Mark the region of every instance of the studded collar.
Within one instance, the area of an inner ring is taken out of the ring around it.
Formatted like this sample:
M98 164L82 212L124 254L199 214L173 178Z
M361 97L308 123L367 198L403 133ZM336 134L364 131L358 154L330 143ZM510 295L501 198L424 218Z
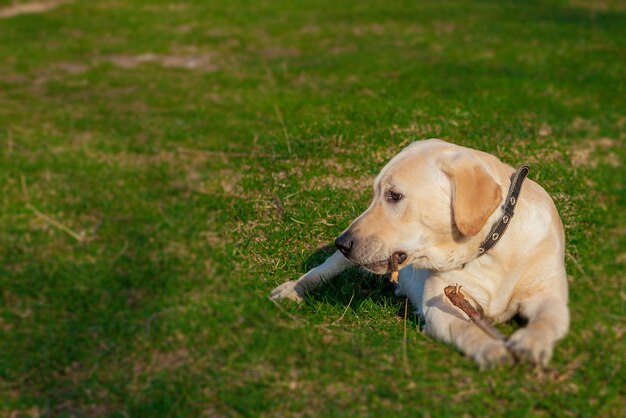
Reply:
M511 185L507 196L504 205L502 206L503 214L499 219L492 227L486 239L480 244L477 257L484 255L489 250L495 246L502 237L510 222L514 214L514 210L520 194L523 182L529 172L529 166L522 166L511 176Z

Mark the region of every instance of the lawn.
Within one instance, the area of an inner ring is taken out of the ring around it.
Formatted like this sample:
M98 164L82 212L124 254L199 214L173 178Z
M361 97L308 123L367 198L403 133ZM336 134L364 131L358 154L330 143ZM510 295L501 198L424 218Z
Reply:
M270 1L219 0L209 1L105 0L50 2L36 13L7 13L18 1L0 0L0 409L5 416L312 416L623 416L626 409L626 205L623 187L626 131L626 6L621 1ZM312 294L303 304L273 304L267 296L277 284L296 278L324 259L334 238L369 204L371 180L387 160L412 140L435 137L491 152L512 165L530 164L531 176L552 195L565 224L572 325L547 371L526 366L483 371L453 348L424 336L418 319L385 279L353 269Z

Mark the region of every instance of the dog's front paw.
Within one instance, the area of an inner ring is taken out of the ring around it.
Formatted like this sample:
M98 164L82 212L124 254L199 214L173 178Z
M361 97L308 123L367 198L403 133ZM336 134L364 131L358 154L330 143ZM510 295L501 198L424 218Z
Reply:
M540 329L522 328L514 333L507 342L507 346L515 355L520 361L526 361L543 366L547 366L552 356L554 342L549 337L546 332Z
M272 291L270 296L273 300L277 301L285 299L292 300L298 302L302 302L304 298L305 292L305 288L304 290L297 280L286 282L277 287Z
M502 341L495 340L491 340L479 346L481 347L474 353L471 356L478 364L481 369L482 370L504 365L511 365L515 362L513 356Z

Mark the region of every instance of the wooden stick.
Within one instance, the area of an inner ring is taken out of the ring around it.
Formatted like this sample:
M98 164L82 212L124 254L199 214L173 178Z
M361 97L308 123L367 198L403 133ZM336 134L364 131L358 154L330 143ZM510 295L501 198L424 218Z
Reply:
M507 338L494 327L486 321L483 317L469 302L460 291L462 286L454 285L444 287L444 293L448 298L452 304L460 309L469 316L470 320L475 323L478 327L491 337L498 340L505 341Z
M391 255L389 262L389 269L391 272L390 281L394 283L398 283L398 275L399 271L398 266L398 261L397 256L395 253Z

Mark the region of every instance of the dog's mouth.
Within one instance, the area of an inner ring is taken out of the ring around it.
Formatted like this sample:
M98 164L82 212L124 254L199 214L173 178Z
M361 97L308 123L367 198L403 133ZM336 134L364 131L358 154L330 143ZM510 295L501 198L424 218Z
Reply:
M389 258L373 262L365 263L359 263L360 266L374 273L379 274L383 274L390 273L395 270L392 266L392 257L395 256L398 268L401 268L407 259L406 253L400 252L392 254ZM400 256L397 254L401 254Z
M389 265L390 264L389 259L384 259L386 260L382 260L369 263L360 264L360 266L375 273L383 274L386 273L390 272Z

